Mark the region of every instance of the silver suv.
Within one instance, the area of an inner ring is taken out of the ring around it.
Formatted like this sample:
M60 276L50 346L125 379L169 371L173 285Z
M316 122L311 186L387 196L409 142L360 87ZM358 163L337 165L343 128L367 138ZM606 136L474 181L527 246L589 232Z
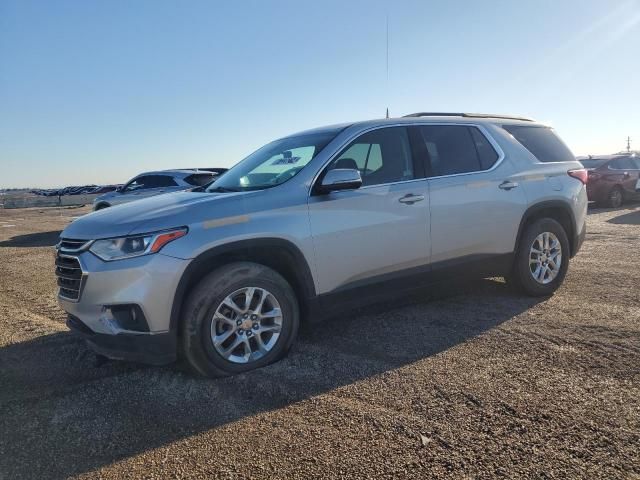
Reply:
M527 295L550 295L562 284L571 257L577 253L584 237L587 206L585 170L551 128L527 119L492 115L419 113L403 118L375 120L314 129L276 140L248 156L207 188L158 196L92 213L73 222L62 233L56 260L60 304L69 313L68 326L84 335L95 352L108 357L163 364L182 356L195 371L208 376L230 375L263 366L283 357L294 341L301 321L358 303L379 300L389 293L413 289L456 276L504 276Z

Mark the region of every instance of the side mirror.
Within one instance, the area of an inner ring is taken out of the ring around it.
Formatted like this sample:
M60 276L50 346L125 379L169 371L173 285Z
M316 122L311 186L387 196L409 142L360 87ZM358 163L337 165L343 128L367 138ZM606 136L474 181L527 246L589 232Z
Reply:
M319 190L322 193L328 193L333 191L350 190L359 188L362 184L362 179L359 170L355 169L338 169L340 168L327 171L321 182Z

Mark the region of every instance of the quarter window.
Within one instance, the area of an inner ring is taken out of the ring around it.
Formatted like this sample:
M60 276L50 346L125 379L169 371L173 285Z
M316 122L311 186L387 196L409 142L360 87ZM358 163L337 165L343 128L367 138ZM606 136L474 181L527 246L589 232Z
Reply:
M486 138L477 128L458 125L428 125L419 127L420 132L425 143L428 157L431 167L432 176L440 176L482 171L491 168L498 159L498 155Z
M374 130L359 137L331 164L330 169L339 168L359 169L363 180L363 185L376 185L414 179L415 178L410 146L406 127L392 127Z
M551 128L539 126L505 125L502 127L509 133L541 162L558 162L575 161L575 157L569 149L555 133Z

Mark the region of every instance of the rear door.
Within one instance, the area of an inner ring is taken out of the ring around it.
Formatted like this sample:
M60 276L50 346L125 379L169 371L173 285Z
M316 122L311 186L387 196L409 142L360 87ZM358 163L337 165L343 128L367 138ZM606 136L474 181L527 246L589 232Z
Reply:
M487 264L489 272L494 267L499 270L498 265L492 264L501 260L509 260L505 254L513 252L520 222L527 205L526 197L522 188L512 176L516 173L496 143L492 141L482 126L445 124L419 126L422 138L426 145L426 154L429 164L429 183L431 218L431 260L434 270L439 268L474 265L481 269Z
M640 171L637 166L633 157L620 157L609 163L609 168L615 175L623 189L624 196L628 199L636 197L636 190L639 178L639 173Z
M363 134L346 147L327 168L358 168L363 178L363 184L359 189L309 196L309 214L316 258L316 269L320 293L332 293L405 277L412 273L419 274L429 269L429 203L428 184L419 165L413 159L408 129L404 127L388 127L374 130ZM363 295L374 291L364 288Z

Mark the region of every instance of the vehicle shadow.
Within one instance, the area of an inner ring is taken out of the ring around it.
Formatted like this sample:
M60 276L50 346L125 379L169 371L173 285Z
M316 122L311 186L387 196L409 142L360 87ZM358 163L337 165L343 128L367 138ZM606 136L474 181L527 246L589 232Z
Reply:
M70 333L58 333L0 348L0 452L0 477L64 478L92 471L115 462L266 411L283 407L358 381L389 372L437 354L500 325L541 301L516 295L501 281L484 280L464 287L445 287L444 291L425 291L391 302L345 313L302 329L299 340L287 358L266 368L233 377L212 380L197 378L183 372L180 366L156 368L111 361L97 369L93 364L93 357L81 340Z
M0 241L0 247L19 247L23 248L32 247L42 247L53 246L58 243L61 230L55 230L57 231L41 232L14 236L8 240Z
M608 223L615 224L638 225L640 225L640 208L636 208L632 210L632 211L607 220ZM629 210L628 208L624 210Z

